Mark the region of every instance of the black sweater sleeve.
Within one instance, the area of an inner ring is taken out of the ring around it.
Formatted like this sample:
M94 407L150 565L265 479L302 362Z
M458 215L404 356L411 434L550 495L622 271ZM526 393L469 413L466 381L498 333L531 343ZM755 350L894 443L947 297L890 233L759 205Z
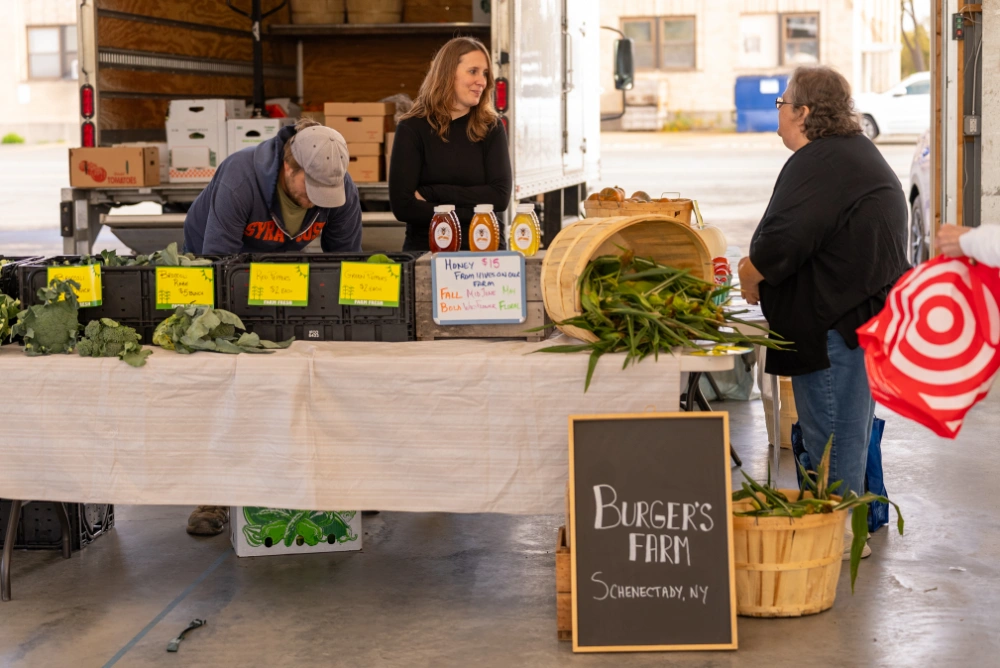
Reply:
M499 120L485 139L485 160L486 184L473 186L459 186L447 184L426 185L419 188L420 195L430 202L439 202L454 203L456 207L471 208L478 204L492 204L495 212L503 212L508 207L512 188L512 173L506 133L502 124Z
M433 216L434 203L420 200L416 197L424 158L422 143L412 128L406 125L398 125L390 159L389 180L389 194L391 211L397 220L413 225L429 225Z

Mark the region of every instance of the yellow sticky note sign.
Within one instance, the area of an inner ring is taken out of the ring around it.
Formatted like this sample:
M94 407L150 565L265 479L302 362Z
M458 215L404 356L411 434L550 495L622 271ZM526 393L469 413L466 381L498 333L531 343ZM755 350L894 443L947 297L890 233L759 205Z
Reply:
M101 306L102 299L101 265L93 264L81 266L53 266L47 268L47 284L51 284L52 280L72 280L78 283L80 287L77 292L80 307L86 307Z
M215 301L214 270L210 267L156 267L156 310L169 310L181 306L203 306L214 307Z
M342 262L339 296L339 304L346 305L371 306L393 308L398 308L400 292L401 268L400 264L385 264Z
M308 306L309 265L289 263L251 263L248 305L263 306Z

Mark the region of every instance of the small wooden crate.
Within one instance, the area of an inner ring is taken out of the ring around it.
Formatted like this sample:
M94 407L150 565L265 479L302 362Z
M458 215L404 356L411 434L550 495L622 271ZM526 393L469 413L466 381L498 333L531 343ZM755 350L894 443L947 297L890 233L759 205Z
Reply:
M524 323L500 325L438 325L433 318L433 303L431 269L431 253L424 254L415 263L415 280L416 332L418 340L452 339L456 338L517 339L533 342L542 341L551 334L551 330L532 332L525 331L552 322L545 311L541 288L541 272L545 251L540 251L534 256L525 258L527 316Z
M587 218L594 218L645 215L662 215L671 217L690 225L693 208L692 199L677 199L669 202L624 202L589 200L585 200L584 204Z
M568 533L565 525L559 528L556 550L556 590L557 636L559 641L572 641L573 634L572 629L571 554L568 539Z

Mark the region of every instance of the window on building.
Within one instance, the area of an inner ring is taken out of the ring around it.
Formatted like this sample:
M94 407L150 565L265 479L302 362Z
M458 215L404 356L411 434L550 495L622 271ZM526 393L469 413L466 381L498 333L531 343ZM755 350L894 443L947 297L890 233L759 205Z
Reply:
M781 32L783 47L783 65L789 65L815 64L819 62L819 14L786 14L781 16Z
M695 39L695 17L660 17L658 18L630 18L621 20L622 32L633 41L633 54L636 69L690 70L695 68L696 62Z
M71 25L63 26L35 26L27 28L28 54L28 75L30 79L76 79L78 66L77 57L77 41L76 26Z
M695 21L694 17L678 18L661 18L660 29L660 68L665 69L694 69L696 61L695 44Z
M627 19L622 21L622 31L626 37L633 41L633 61L636 69L653 69L657 68L656 55L656 44L655 23L653 19Z
M745 14L740 16L740 56L739 63L741 68L773 68L779 66L779 22L777 14Z

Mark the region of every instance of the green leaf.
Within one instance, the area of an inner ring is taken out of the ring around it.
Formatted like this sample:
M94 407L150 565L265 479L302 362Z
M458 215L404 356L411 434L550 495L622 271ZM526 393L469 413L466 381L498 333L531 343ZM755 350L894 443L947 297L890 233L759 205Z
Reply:
M853 534L853 539L851 547L850 572L851 576L851 589L853 595L855 588L855 583L862 553L867 539L868 527L867 521L868 511L868 505L864 504L853 509L851 521Z

